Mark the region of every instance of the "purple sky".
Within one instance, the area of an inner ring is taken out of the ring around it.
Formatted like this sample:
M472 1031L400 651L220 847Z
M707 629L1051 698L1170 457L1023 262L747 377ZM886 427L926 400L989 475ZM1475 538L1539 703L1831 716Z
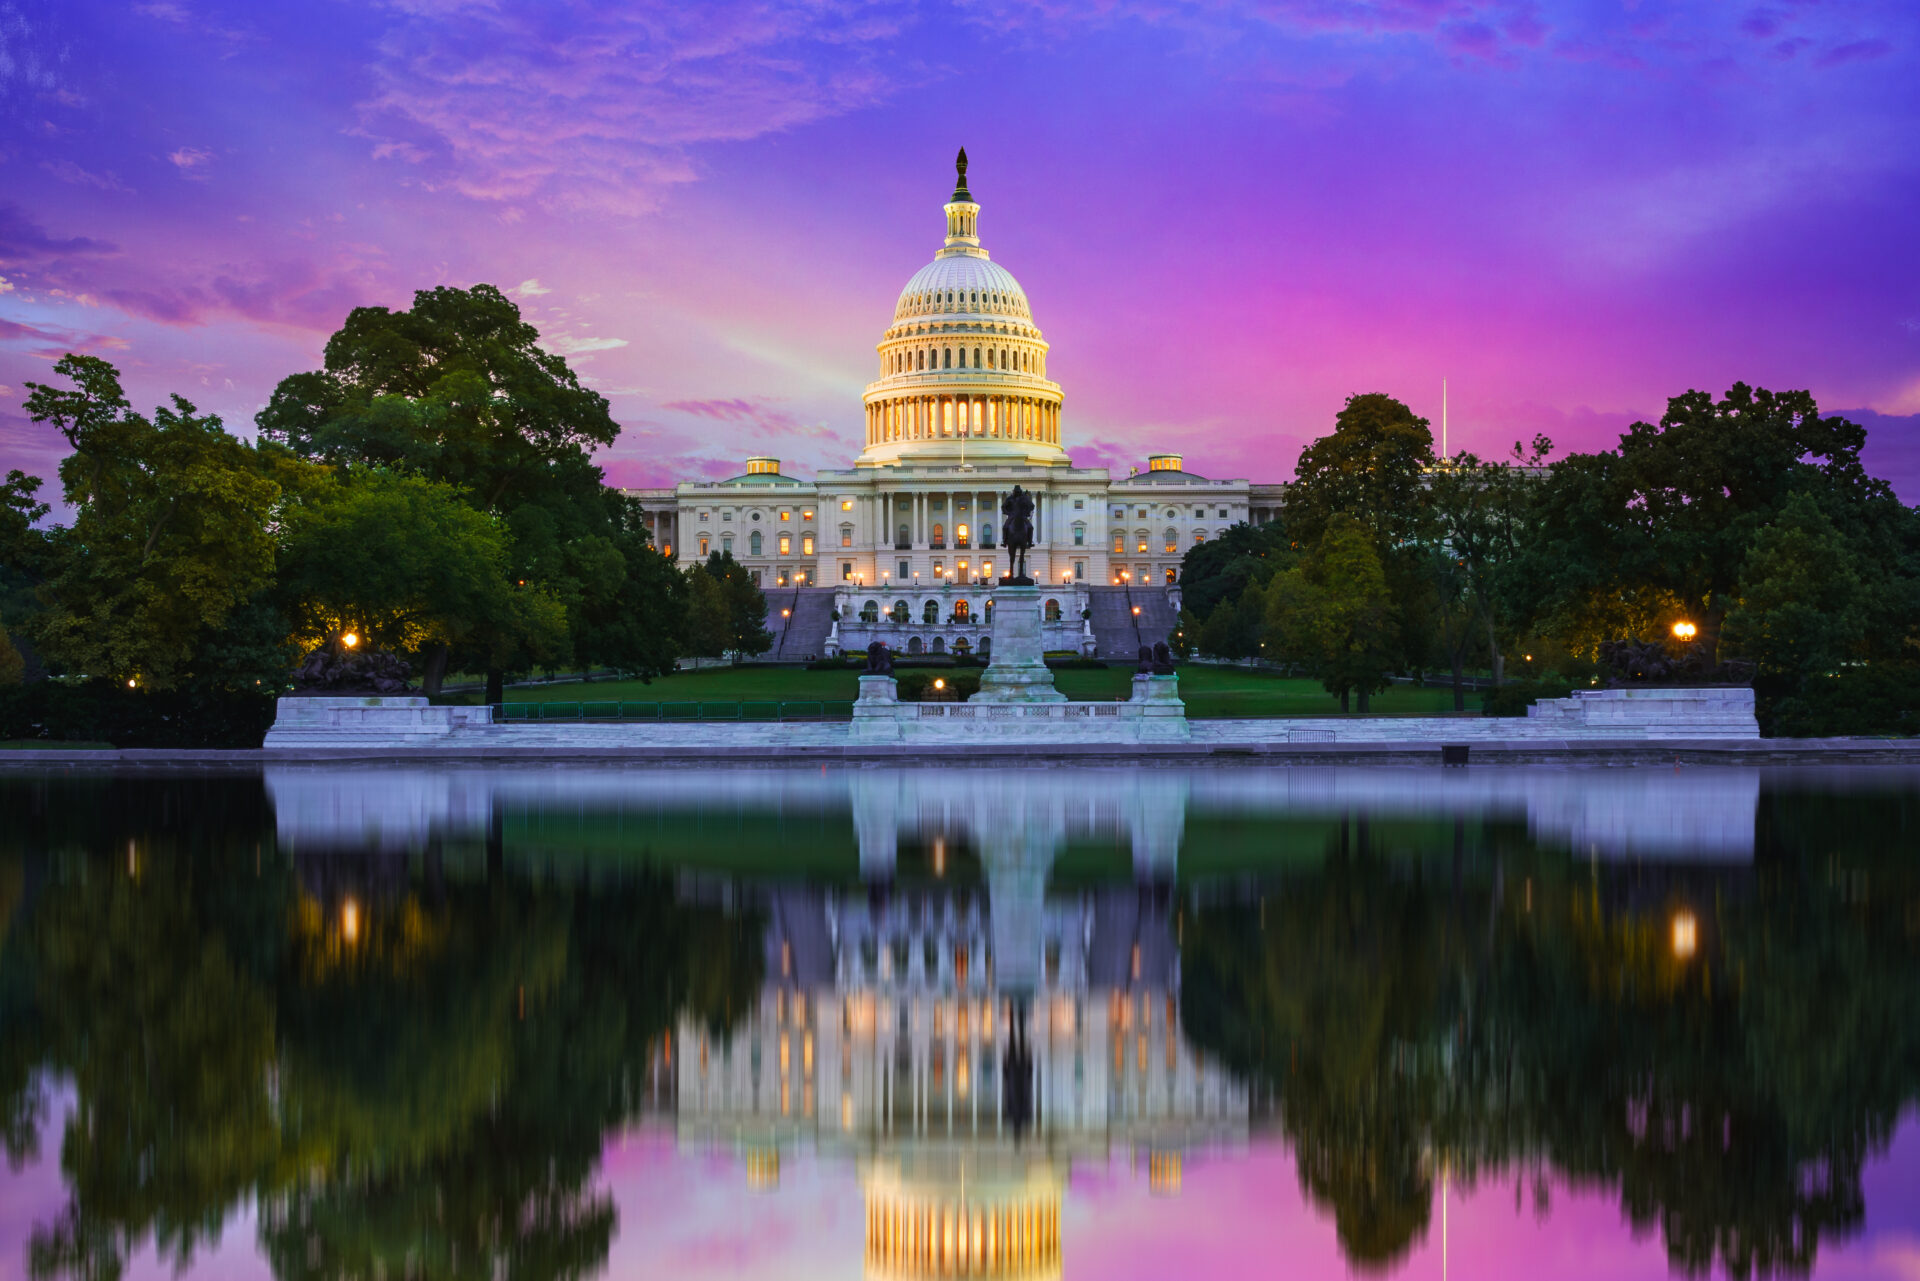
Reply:
M1454 444L1493 454L1539 429L1565 448L1596 448L1688 387L1803 387L1869 425L1873 466L1920 502L1920 6L1909 0L1568 0L1156 0L635 4L445 0L261 4L254 0L0 0L0 464L50 473L59 441L19 413L23 387L68 348L115 359L143 407L176 389L243 428L281 376L317 365L322 342L356 303L404 306L421 286L497 282L612 403L625 432L605 463L622 483L732 474L747 453L776 453L794 473L845 464L859 448L861 391L900 285L938 247L953 150L967 145L986 246L1027 288L1066 395L1066 437L1077 462L1126 469L1150 450L1181 449L1199 473L1279 481L1349 393L1384 389L1434 417L1449 379Z

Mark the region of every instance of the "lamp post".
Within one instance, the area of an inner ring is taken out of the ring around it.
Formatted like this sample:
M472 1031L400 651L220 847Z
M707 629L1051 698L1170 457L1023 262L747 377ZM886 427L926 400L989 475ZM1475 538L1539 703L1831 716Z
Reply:
M1675 638L1684 642L1690 642L1696 637L1698 629L1694 623L1686 621L1681 621L1672 624L1672 633Z

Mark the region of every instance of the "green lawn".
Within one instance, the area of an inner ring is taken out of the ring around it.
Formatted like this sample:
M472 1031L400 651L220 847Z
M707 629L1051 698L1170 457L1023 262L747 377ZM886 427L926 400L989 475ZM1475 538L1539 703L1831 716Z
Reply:
M507 689L509 702L635 701L850 701L858 696L857 670L821 671L775 667L746 667L674 674L648 683L630 680L604 680ZM1338 702L1315 682L1240 669L1188 665L1180 669L1181 692L1193 717L1205 718L1338 714ZM1055 672L1056 687L1077 701L1124 699L1131 693L1132 667L1118 666L1102 670L1068 670ZM1452 710L1451 693L1447 689L1395 686L1372 699L1372 711L1384 714L1436 714Z
M770 666L723 669L672 674L647 683L636 680L600 680L506 689L505 697L512 702L648 701L851 701L858 697L858 670L818 671Z

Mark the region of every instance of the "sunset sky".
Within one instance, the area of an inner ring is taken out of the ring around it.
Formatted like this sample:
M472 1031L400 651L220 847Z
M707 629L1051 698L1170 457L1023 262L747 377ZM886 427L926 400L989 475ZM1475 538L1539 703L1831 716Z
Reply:
M1909 0L1570 0L1225 0L611 5L503 0L347 2L0 0L0 465L51 474L61 442L21 413L24 386L67 349L107 355L143 407L176 390L244 430L279 378L317 365L324 340L354 305L405 306L418 288L496 282L611 403L624 434L602 461L620 484L728 476L748 453L777 454L796 475L847 463L860 447L860 394L900 286L938 248L954 150L967 146L985 245L1026 287L1066 396L1065 433L1076 463L1127 470L1151 450L1180 450L1199 474L1281 481L1350 393L1387 390L1439 422L1441 379L1450 385L1451 444L1493 454L1540 430L1566 449L1599 447L1686 388L1802 387L1871 428L1870 463L1920 502L1920 7Z

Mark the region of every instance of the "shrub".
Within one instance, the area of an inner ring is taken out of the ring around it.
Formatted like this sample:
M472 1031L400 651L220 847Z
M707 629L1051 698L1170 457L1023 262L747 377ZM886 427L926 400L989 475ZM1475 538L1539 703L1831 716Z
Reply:
M1048 657L1045 661L1047 667L1052 670L1106 670L1110 664L1097 659L1082 657Z
M1920 666L1908 664L1877 664L1844 670L1838 674L1809 678L1797 691L1770 697L1766 688L1757 688L1758 713L1764 735L1783 737L1824 737L1866 735L1913 736L1920 733Z
M946 695L953 701L965 701L980 690L981 676L971 672L940 673L932 671L920 670L896 674L897 697L902 701L915 702L933 701L936 693ZM934 692L932 686L935 679L944 680L946 689Z
M812 660L806 664L806 669L812 671L835 671L855 667L865 667L865 653L859 654L844 654L838 658L825 657Z
M31 685L0 688L0 739L23 740L108 742L120 748L258 749L275 716L274 696L222 690L179 689L160 693L129 689L102 681L79 684L44 679Z
M1540 700L1564 698L1570 694L1572 685L1562 680L1544 679L1536 681L1529 680L1509 681L1496 688L1486 690L1483 694L1483 714L1492 717L1525 717L1529 706Z

